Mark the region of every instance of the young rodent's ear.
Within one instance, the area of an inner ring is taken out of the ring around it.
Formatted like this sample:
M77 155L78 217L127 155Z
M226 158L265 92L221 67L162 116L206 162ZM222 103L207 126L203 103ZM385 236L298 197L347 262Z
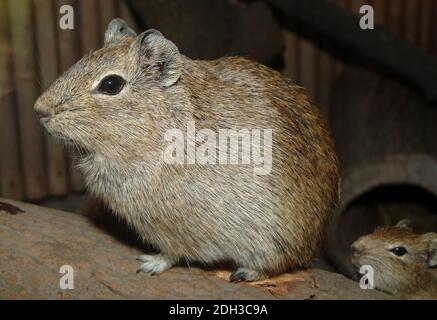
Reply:
M397 228L405 229L408 230L412 231L413 228L412 227L411 221L407 219L405 219L400 221L394 226Z
M431 267L436 267L437 265L437 233L426 233L421 236L424 241L426 241L428 247L428 251L429 255L428 256L428 266Z
M158 73L158 79L163 87L168 87L174 84L180 77L182 70L182 65L181 56L177 47L174 43L167 39L158 31L153 29L149 29L138 36L135 42L131 46L129 54L131 55L139 61L140 65L155 66Z
M125 21L119 18L117 18L112 20L109 24L105 34L104 46L108 46L114 44L118 44L126 42L129 43L137 36L135 32L129 27Z

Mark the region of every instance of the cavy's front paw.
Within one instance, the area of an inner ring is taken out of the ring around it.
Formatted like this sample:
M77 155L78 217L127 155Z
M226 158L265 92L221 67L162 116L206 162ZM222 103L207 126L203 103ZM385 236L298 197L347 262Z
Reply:
M137 258L137 260L143 262L137 271L137 274L141 272L147 273L152 276L152 275L159 274L167 270L172 267L173 263L167 258L162 254L157 254L153 255L143 255Z

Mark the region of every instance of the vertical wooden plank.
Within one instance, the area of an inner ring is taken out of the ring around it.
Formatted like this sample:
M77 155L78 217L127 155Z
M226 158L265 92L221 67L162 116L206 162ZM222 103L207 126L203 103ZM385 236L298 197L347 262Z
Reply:
M75 30L63 30L58 27L59 55L60 69L62 73L70 68L79 58L79 54L80 50L79 46L78 27L78 6L76 6L76 1L72 0L57 0L55 5L56 9L57 17L60 17L59 10L63 5L71 5L75 10ZM76 156L75 150L73 150L69 153L70 177L70 187L75 192L82 192L84 189L84 181L82 176L78 169L76 168L73 160Z
M296 34L292 32L284 30L283 32L285 49L284 50L284 67L283 71L284 75L292 79L297 83L299 80L299 42L298 38Z
M386 8L385 4L386 0L373 0L369 2L372 6L374 10L375 17L375 21L378 25L379 24L386 26Z
M316 104L318 101L317 97L316 76L316 51L314 45L309 41L305 39L301 39L300 44L300 68L299 72L300 76L300 84L307 89L313 100Z
M48 192L45 168L44 149L42 132L33 110L33 106L35 101L38 96L38 90L37 79L35 69L35 62L32 16L32 0L21 0L19 1L9 1L9 13L12 30L12 37L14 60L14 68L15 82L19 115L19 123L21 143L21 153L23 164L23 169L25 176L25 191L26 197L30 200L38 200L47 196Z
M387 15L387 27L398 36L402 36L403 34L403 1L401 0L389 0L385 3L387 3L386 9Z
M109 22L113 19L117 17L117 4L115 0L99 0L99 10L100 14L99 25L99 33L101 41L102 44L104 39L104 34L108 26Z
M6 198L18 200L22 199L22 180L19 156L19 141L17 136L16 119L14 110L15 106L12 62L12 46L10 36L8 10L8 0L0 0L0 115L0 148L1 152L0 161L0 195Z
M333 80L333 68L334 62L331 56L328 52L320 50L318 53L319 58L318 71L318 86L319 107L326 119L329 119L330 113L331 91L332 84Z
M89 0L85 1L79 1L80 21L80 31L81 49L82 55L88 53L93 50L97 50L101 46L100 39L101 39L99 26L98 22L99 22L96 18L96 14L99 10L98 1L96 0ZM106 1L109 3L112 1Z
M418 33L419 25L419 20L418 22L419 14L419 1L415 0L408 0L404 2L404 20L405 18L404 25L404 36L406 40L413 44L418 44L419 32Z
M350 7L349 7L352 13L356 15L361 15L360 12L361 5L362 6L370 3L369 2L368 0L351 0L350 5Z
M420 15L419 22L420 20L419 31L419 47L428 52L430 48L430 35L431 25L432 9L432 5L431 0L421 0L420 7ZM434 33L434 37L436 36Z
M430 23L430 39L431 37L430 44L430 48L429 50L432 55L437 56L437 23L434 22L437 21L437 1L433 0L432 2L431 15L431 19L434 23Z
M137 32L139 31L137 26L131 13L128 6L124 0L118 0L118 7L119 11L118 12L120 17L125 20L130 27L135 31Z
M344 70L344 64L342 60L338 59L336 59L336 61L333 72L333 79ZM334 0L334 2L332 2L342 9L348 9L350 5L350 0Z
M52 0L34 0L37 36L38 58L38 64L40 67L40 73L41 85L43 89L47 88L56 78L58 74L57 36L56 29L57 23ZM47 135L46 136L48 174L49 190L51 195L58 196L63 196L68 193L67 172L66 163L62 146Z

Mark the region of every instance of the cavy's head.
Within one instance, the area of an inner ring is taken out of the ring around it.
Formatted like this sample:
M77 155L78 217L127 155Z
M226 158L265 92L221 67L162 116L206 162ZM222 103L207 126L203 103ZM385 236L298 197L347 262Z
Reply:
M433 267L437 266L437 233L418 234L412 231L411 225L408 220L401 220L395 226L391 227L378 228L371 234L361 237L352 244L351 249L351 258L354 266L358 271L362 265L366 265L371 266L374 271L374 279L376 288L393 293L399 289L411 285L407 282L414 280L416 276L422 272L426 272L428 267Z
M126 146L131 145L134 150L140 147L140 141L154 138L154 118L171 116L165 113L166 95L176 84L181 74L182 66L181 56L176 46L157 30L148 30L138 36L122 19L114 19L109 25L105 35L105 42L102 48L85 56L54 82L37 100L34 107L41 122L50 134L60 139L74 144L86 150L115 155L120 152L126 153Z

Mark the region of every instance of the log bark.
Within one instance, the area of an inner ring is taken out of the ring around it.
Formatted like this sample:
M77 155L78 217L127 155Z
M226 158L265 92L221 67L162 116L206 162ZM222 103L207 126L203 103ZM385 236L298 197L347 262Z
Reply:
M326 247L328 258L342 269L349 253L349 244L363 233L370 233L375 226L380 225L382 221L373 219L372 215L380 215L380 212L372 213L376 208L368 208L368 217L363 213L350 214L366 228L361 230L342 220L355 201L370 191L383 186L407 185L419 187L437 197L437 150L435 146L435 138L437 134L437 109L432 107L418 94L397 81L362 68L349 66L335 83L331 111L331 126L341 165L342 193L337 219L329 235ZM345 236L351 232L355 235L355 239L352 236L346 241ZM358 211L362 213L365 209L359 207ZM433 225L429 219L429 226ZM338 246L342 252L338 253Z
M300 29L310 33L314 32L328 39L359 62L367 61L372 63L374 67L381 68L398 75L422 91L429 101L437 102L437 61L413 45L392 34L382 27L377 25L374 30L363 31L359 26L359 17L320 0L290 0L286 1L278 0L268 0L282 25L284 27L292 31L298 30L300 25L305 27ZM390 25L396 25L394 18L389 21L394 21Z
M375 290L361 290L358 284L340 275L317 269L289 273L271 279L250 284L243 283L235 284L228 282L229 272L225 270L205 269L194 267L175 267L164 273L153 277L135 272L139 265L135 258L144 252L141 246L109 228L87 219L83 216L8 200L0 199L0 299L277 299L390 299L391 297ZM64 290L60 289L60 268L65 265L72 266L74 273L74 290Z
M331 125L338 152L341 160L343 184L342 193L342 206L346 205L359 195L378 185L393 183L401 183L418 185L437 195L437 150L435 146L435 138L437 134L437 110L433 108L419 95L404 85L396 81L362 68L349 66L335 84L332 108Z

